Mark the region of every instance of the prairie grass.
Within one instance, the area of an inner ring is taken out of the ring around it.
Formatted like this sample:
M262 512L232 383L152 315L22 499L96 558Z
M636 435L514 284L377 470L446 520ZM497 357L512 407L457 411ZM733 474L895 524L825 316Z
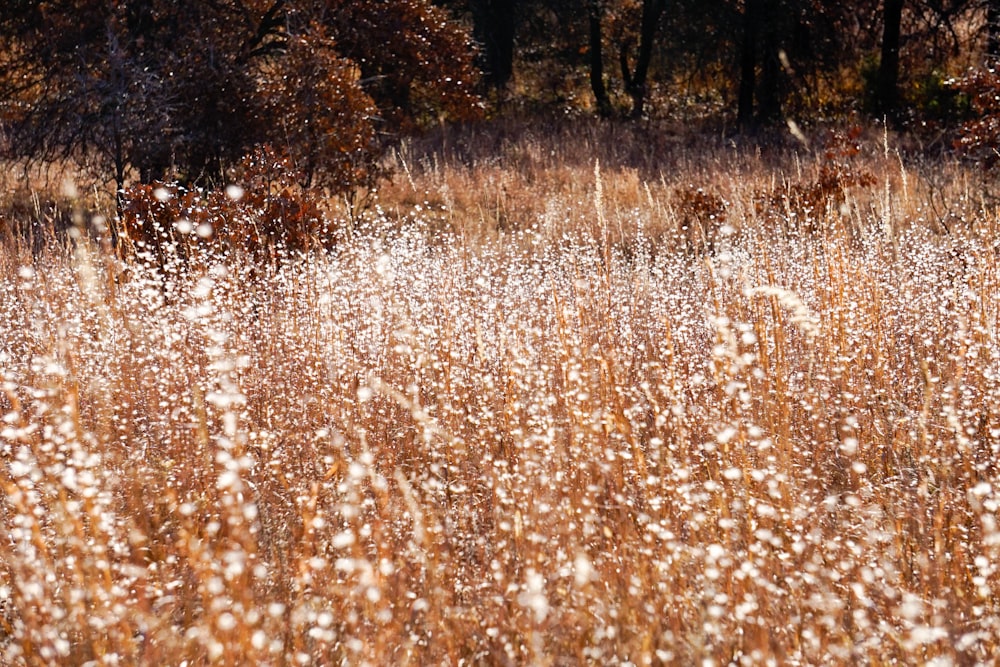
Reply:
M998 492L1000 434L997 221L977 172L943 158L930 163L908 157L878 133L832 136L811 150L790 145L766 151L708 136L649 137L635 130L583 124L539 130L468 130L401 146L396 180L379 192L378 207L330 251L254 267L234 256L122 271L107 253L85 238L37 249L11 241L0 256L0 486L0 663L12 665L613 664L989 664L1000 648Z

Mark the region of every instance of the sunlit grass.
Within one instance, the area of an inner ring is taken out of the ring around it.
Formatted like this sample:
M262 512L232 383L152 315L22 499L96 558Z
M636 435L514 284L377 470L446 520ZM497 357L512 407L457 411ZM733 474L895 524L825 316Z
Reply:
M122 272L101 250L86 242L37 252L12 243L0 260L0 413L0 662L7 664L636 664L987 664L1000 649L997 506L1000 390L995 212L975 200L967 171L942 163L933 180L879 143L841 160L842 183L822 181L823 154L766 156L725 145L682 150L658 176L622 165L612 148L567 147L560 167L544 139L526 137L517 164L463 167L444 150L419 159L381 197L384 214L373 213L331 251L260 267L228 257ZM482 203L502 195L520 214L502 219ZM415 196L440 199L430 213Z

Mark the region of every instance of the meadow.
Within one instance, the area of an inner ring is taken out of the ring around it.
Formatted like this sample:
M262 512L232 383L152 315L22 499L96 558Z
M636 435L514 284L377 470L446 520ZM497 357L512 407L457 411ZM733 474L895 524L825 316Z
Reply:
M813 131L763 144L719 135L584 121L450 130L404 142L392 157L394 175L364 214L338 226L330 249L262 264L233 253L127 267L84 233L33 243L7 238L0 259L0 663L7 665L673 665L989 664L1000 651L1000 364L997 200L982 169L873 128Z

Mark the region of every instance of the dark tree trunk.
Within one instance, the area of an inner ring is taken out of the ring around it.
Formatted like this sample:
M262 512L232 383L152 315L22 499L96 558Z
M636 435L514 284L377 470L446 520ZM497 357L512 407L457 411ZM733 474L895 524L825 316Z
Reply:
M876 108L880 113L893 114L898 108L899 57L902 13L905 0L884 0L883 9L883 33L881 49L881 57L876 77L875 88Z
M788 95L791 72L786 54L789 49L794 51L803 28L797 15L800 8L798 3L781 0L745 0L742 28L743 32L739 63L740 75L737 116L739 127L744 130L752 129L758 123L768 124L781 119L785 102Z
M987 5L987 37L986 58L988 63L995 66L1000 58L1000 0L988 0Z
M780 0L746 0L744 19L744 38L741 47L741 75L738 104L738 121L745 130L756 123L770 123L780 118L786 91L786 76L781 55L788 37L790 13Z
M516 20L515 7L517 0L474 0L471 4L474 27L474 35L483 48L481 56L481 67L485 74L485 79L488 84L498 90L506 87L513 75L514 42L516 31Z
M626 91L633 100L632 118L641 118L644 112L644 106L647 90L647 76L659 20L665 9L666 5L665 0L644 0L641 23L639 52L634 71L630 70L628 63L628 50L630 45L626 42L621 48L620 57L622 69L622 73Z
M776 34L772 33L769 27L762 42L763 51L761 66L761 74L758 105L758 116L763 123L770 123L780 118L782 113L783 93L783 68L779 55L781 47Z
M756 57L758 34L758 26L759 0L746 0L744 9L743 22L743 36L740 54L740 78L738 94L738 122L741 128L745 130L752 127L754 119L754 96L756 85Z
M612 115L612 107L605 83L603 69L601 9L599 0L591 0L588 7L589 32L590 83L600 117L607 118Z

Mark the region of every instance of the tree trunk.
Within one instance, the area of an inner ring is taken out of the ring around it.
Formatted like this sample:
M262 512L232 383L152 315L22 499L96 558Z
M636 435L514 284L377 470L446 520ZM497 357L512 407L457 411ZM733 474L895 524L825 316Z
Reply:
M905 0L884 0L883 9L883 33L881 49L881 57L875 83L876 108L880 113L893 114L898 108L899 55L902 12Z
M588 9L589 33L590 82L599 114L603 119L612 116L612 107L605 83L603 71L601 13L600 0L590 0Z
M754 60L743 64L751 77L744 91L741 84L740 94L746 96L743 120L744 125L751 120L765 124L780 119L787 89L782 54L791 29L789 8L779 0L747 0L747 16L745 20L750 39L743 49L754 49L746 56ZM754 101L757 109L751 109ZM759 66L759 74L755 71Z
M738 94L738 123L743 130L751 129L754 119L754 94L756 86L756 54L758 34L758 0L746 0L744 9L743 22L743 36L740 54L740 78Z
M781 48L776 35L768 29L762 43L763 48L758 106L758 116L763 123L769 123L780 119L782 112L783 96L783 67L779 55Z
M1000 0L988 0L987 5L987 37L986 58L987 64L995 66L1000 58Z
M643 7L640 34L639 53L634 72L629 70L627 54L629 43L623 44L620 56L626 89L633 102L631 117L635 119L642 118L647 89L646 82L659 20L665 9L665 0L643 0Z
M471 5L474 27L474 35L483 48L481 56L481 64L487 83L497 90L504 89L511 79L513 72L514 43L516 31L515 0L475 0Z

